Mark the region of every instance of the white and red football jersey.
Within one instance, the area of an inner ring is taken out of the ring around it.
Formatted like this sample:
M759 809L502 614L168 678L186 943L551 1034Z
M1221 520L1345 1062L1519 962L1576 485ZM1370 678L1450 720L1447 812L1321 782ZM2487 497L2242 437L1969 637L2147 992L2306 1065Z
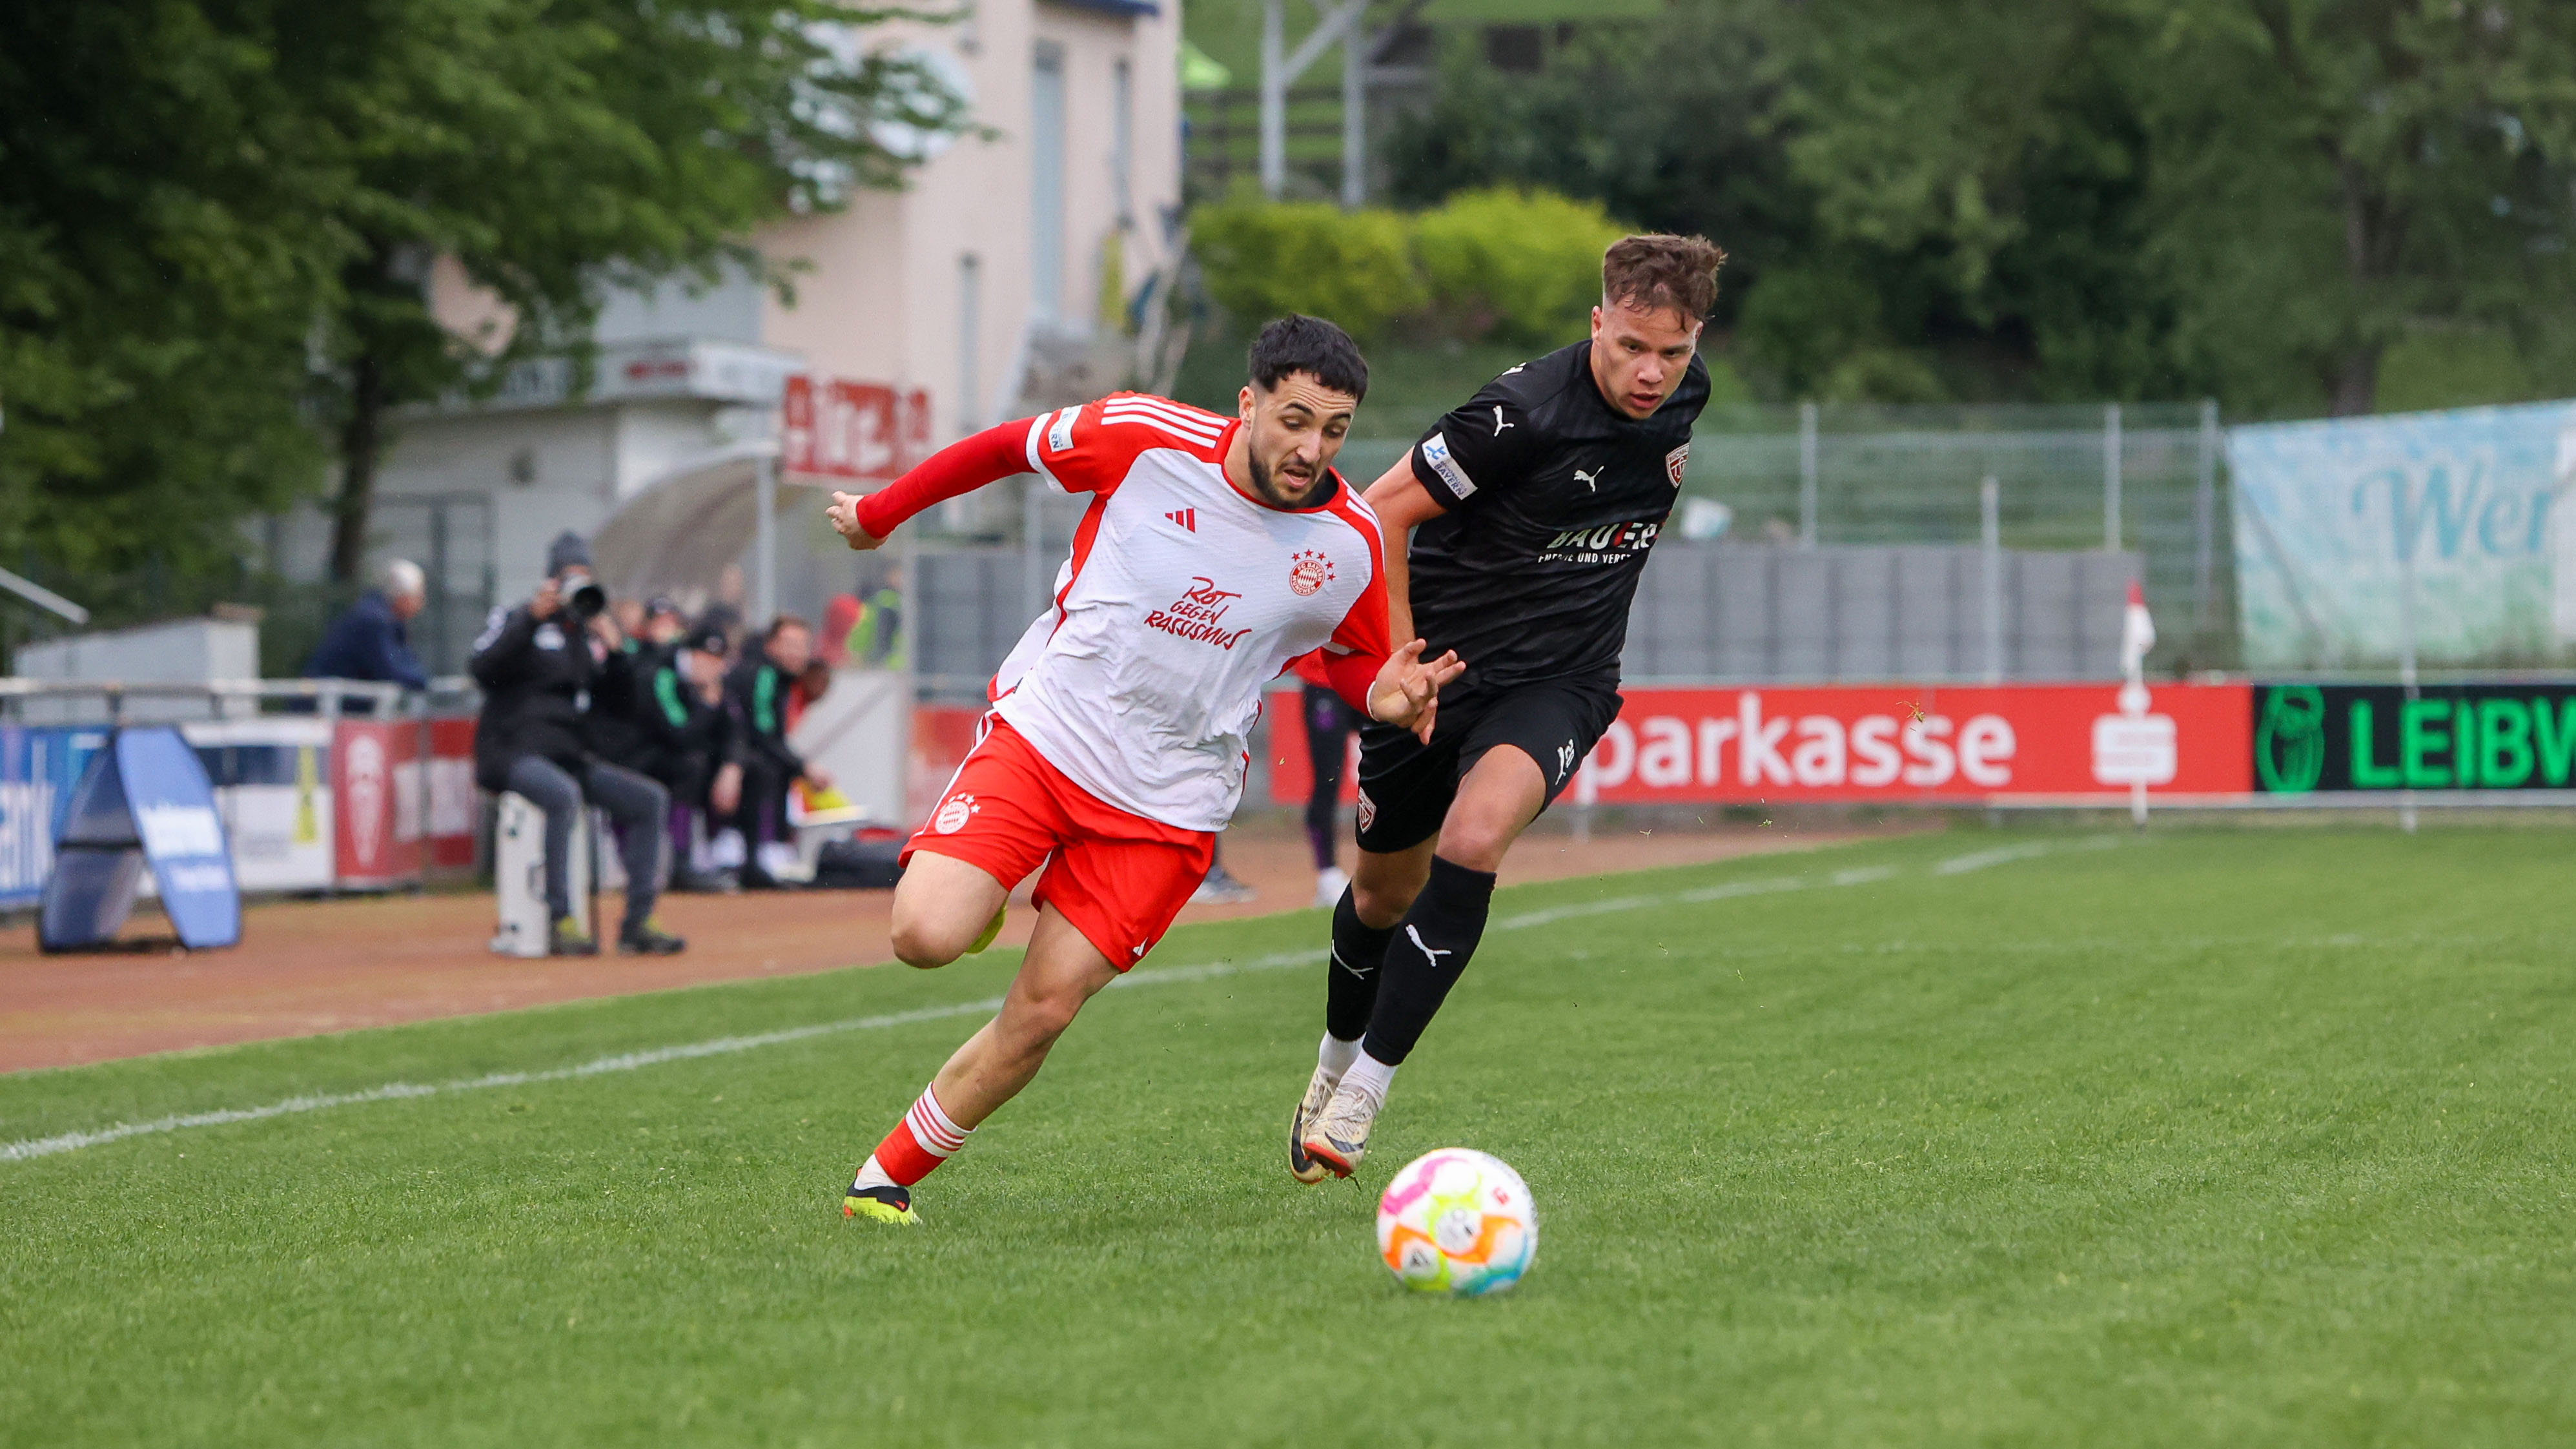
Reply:
M1220 464L1239 421L1148 395L1124 393L1036 418L1027 429L1026 461L1049 485L1093 497L1055 584L1053 607L1033 622L991 683L994 708L1051 763L1097 797L1140 816L1185 829L1220 831L1238 804L1263 687L1294 659L1317 649L1381 659L1390 651L1379 525L1365 504L1339 479L1325 503L1289 511L1257 504L1226 481Z

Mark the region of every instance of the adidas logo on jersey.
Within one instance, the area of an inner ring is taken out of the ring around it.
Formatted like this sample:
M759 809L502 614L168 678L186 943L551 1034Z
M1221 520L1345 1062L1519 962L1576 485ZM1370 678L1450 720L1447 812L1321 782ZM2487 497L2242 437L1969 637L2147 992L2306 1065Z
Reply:
M1195 533L1195 507L1174 510L1163 515L1168 520L1177 524L1187 531Z

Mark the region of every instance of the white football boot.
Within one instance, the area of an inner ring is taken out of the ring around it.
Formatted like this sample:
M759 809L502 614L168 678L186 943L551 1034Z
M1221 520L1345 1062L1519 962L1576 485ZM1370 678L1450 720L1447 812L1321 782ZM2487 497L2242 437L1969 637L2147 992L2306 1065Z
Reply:
M1337 1087L1328 1102L1307 1128L1300 1145L1315 1162L1335 1176L1348 1178L1363 1160L1374 1121L1384 1102L1345 1083Z
M1309 1128L1331 1100L1340 1079L1318 1065L1300 1102L1293 1111L1288 1156L1291 1173L1299 1183L1313 1185L1330 1175L1330 1169L1313 1158L1303 1145Z

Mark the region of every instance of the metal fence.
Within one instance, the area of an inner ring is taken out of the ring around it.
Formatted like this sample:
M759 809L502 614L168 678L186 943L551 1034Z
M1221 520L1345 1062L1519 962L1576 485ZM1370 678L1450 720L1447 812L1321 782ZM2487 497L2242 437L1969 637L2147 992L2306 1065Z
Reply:
M2142 585L2160 631L2152 667L2174 672L2227 667L2235 662L2232 574L2218 409L2204 405L1925 407L1826 406L1711 409L1694 440L1685 492L1727 506L1729 537L1800 546L1971 544L1981 539L1981 488L1994 479L2000 544L2011 551L2135 550L2143 559Z
M2129 578L2141 580L2160 635L2150 667L2175 673L2232 666L2237 654L2217 408L2205 404L2113 407L1732 407L1711 409L1694 438L1682 501L1646 575L1631 635L1631 672L1644 676L1851 678L1921 673L1926 678L2101 678L2115 671L2119 606ZM1045 603L1085 502L1031 490L980 512L980 537L925 540L917 552L918 667L937 694L977 688ZM1339 459L1344 475L1363 485L1402 457L1410 437L1351 438ZM1983 551L1998 551L1990 589Z

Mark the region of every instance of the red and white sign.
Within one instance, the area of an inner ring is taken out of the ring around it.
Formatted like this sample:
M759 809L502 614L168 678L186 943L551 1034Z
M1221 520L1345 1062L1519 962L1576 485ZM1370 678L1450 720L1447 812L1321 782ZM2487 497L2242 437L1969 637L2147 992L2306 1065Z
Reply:
M331 761L334 815L334 882L339 885L364 887L406 884L418 878L421 860L418 810L420 725L416 722L343 720L335 727Z
M928 454L932 431L930 403L926 389L901 392L891 386L799 374L788 379L783 401L782 468L788 474L827 479L893 480Z
M2117 802L2135 782L2163 795L2232 796L2252 791L2251 698L2247 684L2168 685L2152 689L2147 713L2124 712L2118 684L1979 686L1901 685L1626 689L1624 711L1586 759L1568 796L1618 805L1905 801L1960 803L2005 796L2091 797ZM1301 710L1269 709L1271 798L1280 803L1302 803L1311 787Z

